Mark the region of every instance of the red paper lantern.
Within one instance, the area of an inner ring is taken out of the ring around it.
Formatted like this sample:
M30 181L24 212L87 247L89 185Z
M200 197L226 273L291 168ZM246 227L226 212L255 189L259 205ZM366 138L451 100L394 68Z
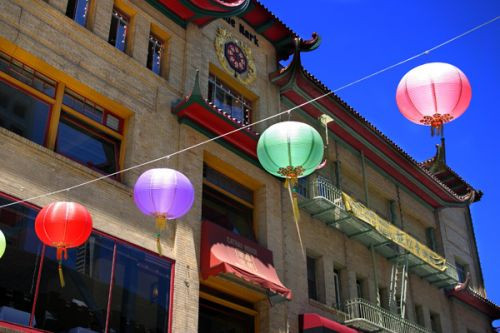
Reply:
M84 206L74 202L55 202L44 207L38 214L35 221L35 231L39 239L46 245L57 248L56 257L59 262L59 272L61 280L61 285L64 286L64 280L62 274L62 257L67 260L67 249L80 246L89 238L92 230L92 222L91 215Z
M446 63L428 63L414 68L407 73L401 80L398 86L396 94L396 100L400 111L406 118L415 123L423 125L431 126L432 134L435 131L442 134L442 128L444 124L457 118L464 113L469 105L471 98L471 87L467 78L461 70L454 66Z

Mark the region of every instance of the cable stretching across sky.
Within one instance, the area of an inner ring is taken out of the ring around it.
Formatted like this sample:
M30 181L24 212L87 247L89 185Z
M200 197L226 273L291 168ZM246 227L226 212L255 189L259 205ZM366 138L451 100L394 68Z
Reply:
M199 147L210 142L215 141L242 130L278 117L287 114L310 103L314 102L327 96L371 78L403 64L418 58L455 41L500 19L500 15L496 17L480 24L435 46L399 62L393 64L328 92L322 95L286 110L280 112L273 115L256 121L233 130L182 149L167 155L162 156L136 165L131 166L115 172L95 178L85 182L61 189L21 200L16 201L0 206L0 209L22 203L68 191L126 172L138 168L163 160L168 159L182 153Z

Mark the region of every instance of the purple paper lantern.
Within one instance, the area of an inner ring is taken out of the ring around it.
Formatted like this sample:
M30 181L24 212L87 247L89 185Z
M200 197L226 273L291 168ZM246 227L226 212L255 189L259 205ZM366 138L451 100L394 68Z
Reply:
M179 218L186 214L190 209L194 201L194 190L193 186L187 177L183 174L175 170L166 168L158 168L156 169L151 169L143 173L138 179L134 187L134 200L136 205L142 213L156 218L156 226L158 230L157 239L158 252L161 253L161 249L159 241L160 232L165 229L166 221Z

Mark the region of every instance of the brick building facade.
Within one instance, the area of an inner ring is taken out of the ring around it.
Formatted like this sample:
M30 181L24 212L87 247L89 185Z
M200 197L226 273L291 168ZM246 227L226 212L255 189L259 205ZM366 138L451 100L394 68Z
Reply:
M7 235L8 250L0 262L0 331L11 332L330 332L336 330L348 332L492 332L491 321L500 318L500 309L486 298L469 206L482 196L446 165L443 142L434 158L420 164L334 94L291 112L291 119L306 122L329 136L325 167L299 183L300 229L295 226L288 194L282 182L261 169L254 150L259 134L277 118L177 155L77 188L47 196L39 195L74 186L169 154L318 97L330 90L301 66L300 53L314 50L319 44L317 36L304 41L256 0L221 1L217 0L5 0L0 2L0 198L2 206L25 197L33 200L0 209L0 229ZM188 215L169 223L162 237L162 257L156 253L154 220L139 213L131 196L136 177L151 167L169 167L183 172L195 187L195 202ZM52 249L44 247L34 238L33 221L38 209L54 201L78 201L92 213L95 231L87 244L72 251L65 267L68 284L63 290L58 285ZM283 68L278 61L292 57L290 64ZM349 209L348 197L359 210Z

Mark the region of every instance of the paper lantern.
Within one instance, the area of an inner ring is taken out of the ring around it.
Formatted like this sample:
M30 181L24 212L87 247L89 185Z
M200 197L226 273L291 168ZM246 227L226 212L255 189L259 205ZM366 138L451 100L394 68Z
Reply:
M56 247L56 257L59 263L59 274L62 286L64 287L64 279L62 273L62 258L67 259L67 249L77 247L83 244L90 236L92 229L92 221L91 216L85 207L80 204L73 202L54 202L44 207L38 214L35 220L35 231L37 236L45 245L49 246Z
M397 88L396 97L397 104L400 111L406 118L415 123L428 126L431 126L431 133L442 134L442 128L444 124L457 118L464 113L469 105L471 98L471 87L467 78L461 70L454 66L446 63L435 62L422 65L414 68L404 75Z
M314 172L323 159L324 147L323 141L319 133L311 126L301 122L291 121L285 121L273 125L266 129L260 136L257 147L257 152L258 158L261 164L266 171L276 176L281 177L286 179L285 186L287 186L291 197L295 220L298 220L299 214L296 196L294 189L297 183L297 179L308 175Z
M156 221L157 235L157 243L158 251L161 255L160 234L165 228L166 221L179 218L186 214L190 209L194 201L194 190L193 186L187 177L181 173L175 170L166 168L158 168L156 169L151 169L143 173L138 179L134 187L134 200L136 205L143 214L155 217Z
M4 255L6 247L6 239L2 231L0 229L0 259Z

